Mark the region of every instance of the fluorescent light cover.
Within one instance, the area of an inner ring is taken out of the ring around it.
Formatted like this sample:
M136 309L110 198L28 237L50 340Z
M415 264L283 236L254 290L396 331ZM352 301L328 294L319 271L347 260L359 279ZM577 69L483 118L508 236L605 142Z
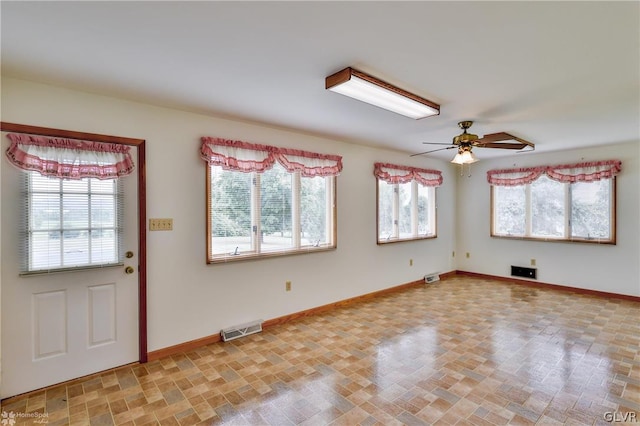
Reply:
M326 88L330 90L353 98L391 111L415 119L419 119L439 114L439 105L388 84L373 77L350 68L346 69L326 78Z

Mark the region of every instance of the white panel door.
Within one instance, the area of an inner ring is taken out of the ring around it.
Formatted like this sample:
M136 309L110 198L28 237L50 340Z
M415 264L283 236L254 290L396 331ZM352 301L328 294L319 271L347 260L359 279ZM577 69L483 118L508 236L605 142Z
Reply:
M47 274L20 276L20 235L17 228L22 216L22 171L9 166L2 168L2 254L2 385L1 396L4 398L137 361L139 357L138 334L138 208L136 172L124 178L124 237L123 250L133 252L133 257L124 259L124 265ZM125 273L126 266L133 267L133 273ZM131 151L134 158L136 148L132 147ZM6 144L4 132L2 136Z

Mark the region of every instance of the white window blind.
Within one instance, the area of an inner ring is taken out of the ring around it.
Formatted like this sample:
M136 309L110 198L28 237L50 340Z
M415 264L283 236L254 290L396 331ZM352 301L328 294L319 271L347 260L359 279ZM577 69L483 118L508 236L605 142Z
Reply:
M102 180L87 178L79 180L64 180L53 177L45 177L36 172L24 172L23 200L24 222L21 226L23 230L22 272L49 272L62 269L85 267L97 267L122 263L122 228L123 198L121 181L116 179Z
M122 263L123 203L123 188L120 178L133 173L134 166L129 147L121 144L23 134L9 133L6 137L12 142L6 152L6 158L14 165L23 170L23 211L21 228L21 273L39 273L113 265Z

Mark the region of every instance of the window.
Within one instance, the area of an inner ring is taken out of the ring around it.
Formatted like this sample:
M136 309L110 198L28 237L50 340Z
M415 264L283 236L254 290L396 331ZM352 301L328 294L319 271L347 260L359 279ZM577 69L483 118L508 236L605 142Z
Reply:
M436 212L435 191L442 181L442 174L438 171L381 163L375 163L374 168L374 174L377 179L377 240L378 244L436 237Z
M492 208L492 236L549 240L615 243L615 176L621 169L621 163L615 160L600 162L586 163L564 166L549 166L526 169L496 170L488 172L488 179L491 184Z
M207 173L207 263L225 262L259 257L312 252L336 248L335 194L336 176L341 169L341 157L253 144L244 142L204 137L201 156L208 162Z
M123 192L120 178L133 172L134 167L128 145L48 137L14 133L6 135L12 142L6 153L9 161L24 171L22 242L22 273L36 273L120 264L122 260L122 240Z
M119 264L122 260L121 255L122 191L120 180L111 179L103 180L88 178L77 180L65 180L54 177L46 177L34 171L24 173L26 190L25 215L26 221L24 225L26 252L23 258L23 271L28 272L47 271L59 269L114 264Z

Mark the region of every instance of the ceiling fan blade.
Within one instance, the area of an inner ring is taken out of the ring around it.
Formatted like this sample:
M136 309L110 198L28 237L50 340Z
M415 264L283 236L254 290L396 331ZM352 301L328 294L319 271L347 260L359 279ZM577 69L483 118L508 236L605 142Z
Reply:
M490 148L511 149L518 150L523 148L527 146L527 145L519 143L500 143L486 142L482 143L482 142L478 144L474 144L474 147L483 148Z
M453 145L450 143L434 143L426 142L422 142L423 144L440 145Z
M517 137L505 132L497 132L499 133L488 134L472 143L474 146L490 148L515 149L522 149L528 147L535 151L535 146L533 143ZM518 143L495 143L502 141L515 141Z
M528 149L522 149L515 153L523 153L535 151L535 145L533 144L529 145L527 145Z
M510 140L516 140L516 138L512 135L508 133L504 132L497 132L499 133L487 134L485 135L477 141L492 142Z
M449 147L423 152L410 155L410 157L412 157L426 154L439 151L446 150L450 149L457 148L457 146L449 146Z

